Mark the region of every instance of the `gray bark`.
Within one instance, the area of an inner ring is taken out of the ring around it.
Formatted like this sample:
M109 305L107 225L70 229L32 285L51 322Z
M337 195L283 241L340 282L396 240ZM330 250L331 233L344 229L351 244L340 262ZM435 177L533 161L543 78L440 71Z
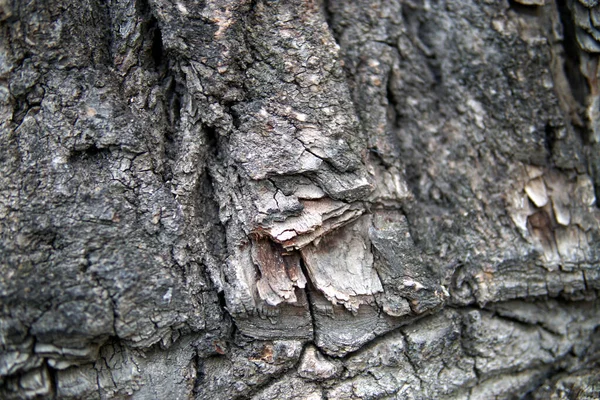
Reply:
M0 0L0 398L133 399L388 399L599 398L600 314L600 213L596 199L600 192L600 4L594 0L461 1L457 0L285 0L84 0Z

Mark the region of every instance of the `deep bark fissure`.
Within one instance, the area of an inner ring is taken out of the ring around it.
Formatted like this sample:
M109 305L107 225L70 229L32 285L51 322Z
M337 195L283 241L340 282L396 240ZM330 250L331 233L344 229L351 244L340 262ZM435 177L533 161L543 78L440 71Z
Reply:
M314 287L311 278L309 274L304 261L301 256L300 260L300 264L301 270L307 280L306 287L303 289L306 295L311 321L312 327L313 332L312 339L309 343L316 343L316 335L318 331L315 319L314 301L312 292L319 290ZM306 348L306 345L303 347Z
M156 18L152 15L149 25L148 29L151 33L152 37L151 56L155 66L158 71L165 62L163 45L162 38L162 34Z
M571 10L567 7L566 0L558 0L556 1L559 12L559 15L564 37L562 44L563 50L565 54L563 66L566 75L572 92L574 97L582 108L586 104L589 93L589 88L585 76L581 73L580 58L580 51L575 35L575 27Z

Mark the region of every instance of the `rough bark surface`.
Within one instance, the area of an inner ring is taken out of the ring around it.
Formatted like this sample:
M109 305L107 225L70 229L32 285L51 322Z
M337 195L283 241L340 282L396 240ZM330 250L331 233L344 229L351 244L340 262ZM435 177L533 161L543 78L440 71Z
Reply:
M600 302L600 212L596 200L600 192L600 3L595 0L356 0L210 0L0 0L0 398L132 399L260 399L599 398Z

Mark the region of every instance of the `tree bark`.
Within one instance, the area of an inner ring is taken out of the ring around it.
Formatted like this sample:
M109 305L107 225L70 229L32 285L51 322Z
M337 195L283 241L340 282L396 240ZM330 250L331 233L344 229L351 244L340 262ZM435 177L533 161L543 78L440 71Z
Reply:
M598 60L600 52L600 6L597 0L520 0L511 1L407 0L83 0L0 1L0 398L133 399L389 399L592 398L600 397L600 301L600 213L596 199L600 192L600 95Z

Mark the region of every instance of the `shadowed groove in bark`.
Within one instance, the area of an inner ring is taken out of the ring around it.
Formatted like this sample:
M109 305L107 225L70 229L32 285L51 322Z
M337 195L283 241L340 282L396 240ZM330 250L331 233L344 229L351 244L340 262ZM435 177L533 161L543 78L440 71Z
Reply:
M573 95L580 105L584 108L590 91L586 79L581 72L580 59L580 49L575 36L575 26L572 13L568 7L565 0L557 0L557 5L559 12L560 20L564 37L562 44L565 53L564 62L564 70L571 88Z

